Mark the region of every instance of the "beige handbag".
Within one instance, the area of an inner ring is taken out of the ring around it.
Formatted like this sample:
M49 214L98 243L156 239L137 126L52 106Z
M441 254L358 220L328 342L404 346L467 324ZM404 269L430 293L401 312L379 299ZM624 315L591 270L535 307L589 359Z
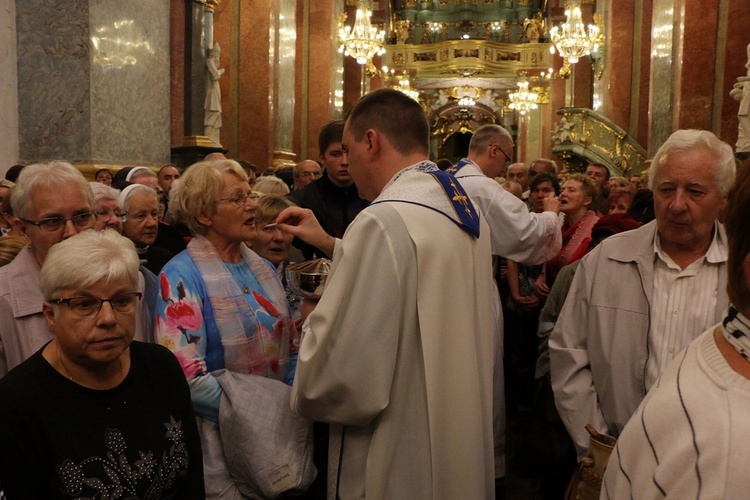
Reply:
M599 500L603 478L610 456L617 441L614 437L599 433L588 423L586 428L590 435L590 441L586 457L582 459L572 478L565 495L566 500Z

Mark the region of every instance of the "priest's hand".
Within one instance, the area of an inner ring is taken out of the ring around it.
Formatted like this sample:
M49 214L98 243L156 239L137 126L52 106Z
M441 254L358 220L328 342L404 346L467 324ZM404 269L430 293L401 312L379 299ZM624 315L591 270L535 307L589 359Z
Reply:
M277 227L283 231L295 236L307 243L318 248L331 258L335 244L335 238L327 234L320 225L311 210L298 207L290 207L281 212L276 221Z
M551 211L559 215L561 204L559 199L554 193L550 193L547 197L543 199L543 203L544 211Z

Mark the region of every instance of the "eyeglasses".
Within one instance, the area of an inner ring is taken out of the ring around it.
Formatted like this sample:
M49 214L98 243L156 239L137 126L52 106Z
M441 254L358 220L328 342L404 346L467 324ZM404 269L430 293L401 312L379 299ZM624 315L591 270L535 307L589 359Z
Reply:
M303 172L299 175L304 178L309 178L311 177L315 179L319 178L323 175L320 171L317 171L313 172Z
M72 221L74 225L80 228L84 228L88 226L92 216L94 216L94 212L85 212L77 214L70 218L58 217L49 217L36 221L20 218L25 222L41 228L50 232L54 232L60 230L66 225L67 221Z
M507 160L508 163L512 163L512 160L510 156L497 144L493 144L489 147L495 146L501 151Z
M231 197L219 199L218 201L223 201L230 202L239 207L244 206L248 198L252 201L257 203L260 197L257 193L252 192L247 194L237 194Z
M126 292L111 298L75 297L55 299L48 301L54 304L65 304L76 314L83 317L87 317L97 314L101 309L104 302L108 302L113 310L118 313L127 313L132 312L143 294L139 292Z
M108 221L113 213L121 222L127 221L128 217L128 212L123 210L117 210L113 211L105 208L103 208L96 211L96 216L99 221L104 222Z

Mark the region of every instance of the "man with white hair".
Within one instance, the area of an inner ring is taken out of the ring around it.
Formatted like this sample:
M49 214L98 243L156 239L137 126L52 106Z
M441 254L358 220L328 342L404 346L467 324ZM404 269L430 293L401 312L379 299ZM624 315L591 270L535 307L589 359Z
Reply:
M725 224L728 242L728 294L732 305L726 311L721 323L707 330L667 367L658 384L648 394L621 434L609 462L602 487L602 498L612 499L677 498L746 498L750 489L750 477L744 468L750 459L750 421L746 417L750 409L750 237L750 169L739 169L735 184L728 197Z
M727 237L718 219L735 176L735 163L731 148L708 131L680 130L671 135L654 157L650 185L653 191L656 220L637 229L609 237L581 261L550 341L551 379L558 411L576 446L579 458L584 456L590 439L585 426L590 423L596 431L617 437L666 366L699 334L719 321L728 304L726 289Z
M294 189L298 189L321 177L322 175L322 170L320 164L313 160L304 160L296 164L294 168Z
M21 222L21 228L31 241L30 245L24 248L10 264L0 268L0 354L0 377L32 355L52 338L42 311L43 297L39 287L40 270L50 247L84 230L93 229L95 224L94 199L90 185L79 171L66 162L53 162L27 166L19 176L12 199L13 211ZM142 306L137 317L136 339L144 339L150 328L148 317L144 317ZM143 291L142 281L139 290Z

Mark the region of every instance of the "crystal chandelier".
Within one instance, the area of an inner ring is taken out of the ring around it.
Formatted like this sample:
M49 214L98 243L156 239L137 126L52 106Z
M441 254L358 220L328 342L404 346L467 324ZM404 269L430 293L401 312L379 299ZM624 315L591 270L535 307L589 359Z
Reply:
M363 0L358 2L354 27L340 25L338 36L340 45L339 52L356 59L359 64L364 65L376 55L381 55L385 53L384 43L385 41L385 31L372 26L370 20L372 13L367 0Z
M403 93L408 96L417 101L419 100L419 91L415 90L410 87L410 82L407 78L400 80L398 87L394 87Z
M558 27L556 26L550 29L550 40L552 43L550 50L553 54L556 48L564 60L564 65L567 67L578 62L579 58L597 51L600 43L600 29L595 25L589 24L587 29L583 24L580 6L572 3L565 12L567 19L565 23Z
M399 91L417 101L419 100L419 91L411 87L410 76L414 76L409 71L405 70L398 72L394 69L390 69L386 66L383 66L380 74L384 77L384 82L387 86Z
M511 102L509 106L510 108L516 110L522 117L529 111L538 108L537 99L538 101L538 94L534 92L529 92L529 83L524 76L518 83L518 92L508 94Z

